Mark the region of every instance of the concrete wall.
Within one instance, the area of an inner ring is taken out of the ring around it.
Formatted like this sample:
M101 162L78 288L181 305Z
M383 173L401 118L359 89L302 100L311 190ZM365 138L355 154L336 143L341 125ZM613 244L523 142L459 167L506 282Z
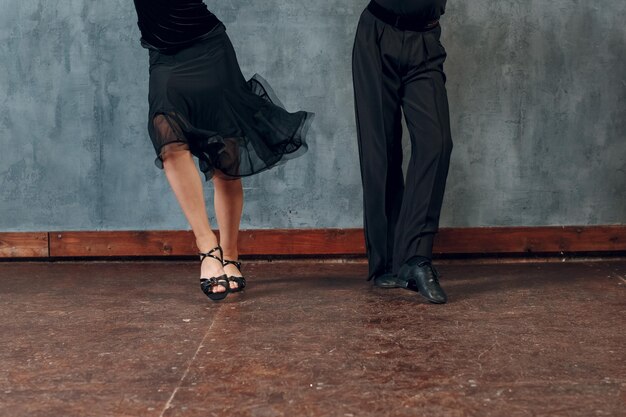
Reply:
M450 1L445 19L443 41L449 53L447 68L455 146L442 226L595 224L623 223L626 216L626 4L621 0L586 1L578 0L492 0ZM89 1L85 0L0 0L0 231L134 229L181 229L188 228L162 172L153 165L154 154L146 132L147 94L147 52L140 47L132 0ZM210 8L226 23L246 77L258 71L272 84L289 109L303 108L317 113L308 155L277 169L246 180L245 228L361 227L361 192L353 113L350 58L355 27L366 0L304 2L299 0L229 1L206 0Z

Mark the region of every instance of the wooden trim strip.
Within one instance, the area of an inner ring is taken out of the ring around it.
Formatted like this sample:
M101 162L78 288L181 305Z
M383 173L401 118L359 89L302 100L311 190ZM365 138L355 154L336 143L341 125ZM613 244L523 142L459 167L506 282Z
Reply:
M196 254L195 241L193 234L187 231L156 231L134 232L61 232L51 233L50 246L50 256L55 257L111 257L134 256L176 256ZM309 229L289 230L273 229L271 230L247 230L240 233L239 244L241 253L247 255L289 255L293 256L312 255L346 255L357 254L361 255L365 253L362 229Z
M48 233L18 233L0 233L0 258L31 258L46 257L49 255L48 250Z
M552 227L495 227L442 229L436 240L435 247L435 252L441 254L506 254L579 253L602 252L619 252L626 251L626 226L620 225L610 225L606 226L588 226L578 227L574 226Z
M102 257L151 256L157 257L162 256L182 256L196 253L193 234L187 231L86 231L82 232L56 232L50 233L50 257Z
M609 226L525 227L443 228L437 237L435 247L435 254L470 255L493 254L513 255L518 254L560 254L626 252L626 225ZM161 257L194 255L196 251L193 234L188 231L84 231L78 232L22 233L0 233L0 258L73 257ZM365 247L362 229L274 229L270 230L247 230L240 233L240 250L242 254L256 256L334 256L365 255Z

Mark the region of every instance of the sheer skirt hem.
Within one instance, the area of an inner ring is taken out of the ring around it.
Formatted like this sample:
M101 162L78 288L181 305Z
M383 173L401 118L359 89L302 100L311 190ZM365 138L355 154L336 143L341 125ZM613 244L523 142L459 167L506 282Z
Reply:
M267 82L257 74L245 84L243 90L224 95L221 102L210 104L217 109L215 131L194 126L183 112L173 106L151 109L149 129L156 153L155 164L158 168L163 169L163 152L165 147L174 143L182 143L187 144L189 152L198 159L199 167L207 181L216 176L220 178L233 180L258 174L304 154L309 149L305 140L315 114L303 111L288 113Z

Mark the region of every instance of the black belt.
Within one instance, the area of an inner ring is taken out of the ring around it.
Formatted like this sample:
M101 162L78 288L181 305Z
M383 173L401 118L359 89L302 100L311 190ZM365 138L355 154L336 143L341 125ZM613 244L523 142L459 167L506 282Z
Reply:
M401 30L422 32L423 31L427 31L436 27L439 25L439 20L435 20L428 22L419 21L415 16L398 15L381 6L374 0L372 0L367 7L367 10L380 20L389 25Z

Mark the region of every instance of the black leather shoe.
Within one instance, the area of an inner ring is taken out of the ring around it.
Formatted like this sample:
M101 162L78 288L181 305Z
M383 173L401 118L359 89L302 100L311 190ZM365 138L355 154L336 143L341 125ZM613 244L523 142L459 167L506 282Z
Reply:
M420 293L420 295L432 303L439 304L443 304L447 302L447 295L441 287L439 283L439 274L430 262L423 262L416 265L412 265L406 264L402 266L398 274L398 278L407 282L408 284L407 288Z
M402 288L407 288L408 284L407 282L398 278L398 276L391 273L387 273L382 275L375 278L374 281L374 285L379 288L387 289Z

